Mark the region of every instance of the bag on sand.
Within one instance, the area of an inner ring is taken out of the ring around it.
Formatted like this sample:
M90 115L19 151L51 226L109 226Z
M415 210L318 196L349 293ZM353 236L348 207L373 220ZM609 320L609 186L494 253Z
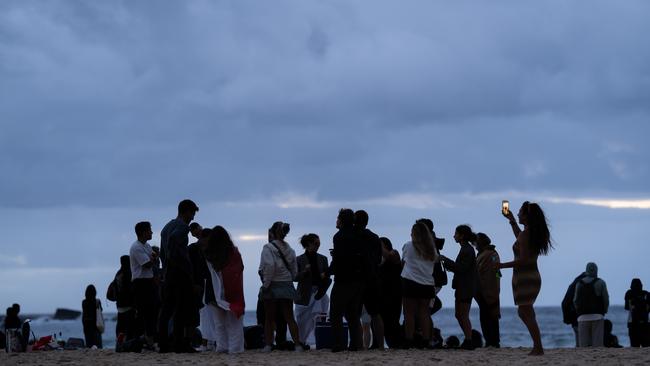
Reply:
M248 326L244 327L244 347L246 350L255 349L260 349L264 347L264 331L262 326L258 325Z

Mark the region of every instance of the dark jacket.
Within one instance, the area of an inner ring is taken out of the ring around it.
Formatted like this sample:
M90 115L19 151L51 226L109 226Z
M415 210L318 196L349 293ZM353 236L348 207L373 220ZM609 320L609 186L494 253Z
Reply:
M500 303L500 278L499 273L495 266L496 263L500 263L500 259L494 245L490 245L478 253L476 261L477 265L478 283L477 290L476 292L487 304L499 307Z
M312 287L314 285L312 281L312 271L316 270L318 275L322 273L326 273L328 269L328 261L326 257L320 254L316 253L317 269L312 268L306 269L307 265L310 265L309 260L306 254L299 255L296 259L298 271L297 280L298 281L297 290L298 297L295 301L296 304L301 305L308 305L311 297Z
M351 227L347 228L342 228L333 236L333 244L332 261L330 271L334 276L334 282L344 283L361 282L365 279L366 273L363 265L364 260L362 241L359 234L359 231Z
M573 326L578 326L577 318L578 316L573 302L575 291L576 284L583 278L587 275L583 272L573 280L573 281L568 287L564 297L561 304L563 316L563 321L565 324L569 324Z
M135 304L131 278L132 274L130 268L126 267L119 270L116 274L114 280L115 291L116 301L116 307L121 308L133 307Z
M371 282L370 285L375 287L379 285L379 266L382 260L382 245L378 235L366 228L358 230L364 253L364 263L366 275L366 281Z
M97 308L100 306L96 298L90 299L84 299L82 302L82 323L84 332L92 332L97 331Z
M445 267L454 274L452 282L452 288L456 290L455 295L456 299L470 300L474 297L476 289L477 278L476 265L476 256L473 247L467 243L461 245L461 248L455 261L445 261Z

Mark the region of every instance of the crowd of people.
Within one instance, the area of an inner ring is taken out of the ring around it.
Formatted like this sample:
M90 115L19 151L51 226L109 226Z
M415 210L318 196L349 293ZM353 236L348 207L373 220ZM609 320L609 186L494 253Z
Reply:
M536 259L552 250L551 239L544 212L537 203L524 202L516 216L507 209L502 212L514 234L513 261L503 262L487 234L474 232L469 225L458 225L452 238L459 246L455 260L441 255L446 239L437 237L432 219L417 219L411 228L411 239L398 251L389 239L378 235L368 228L369 216L364 210L341 209L336 219L337 232L332 239L331 260L319 253L320 237L313 233L304 234L299 241L305 251L298 256L286 240L291 225L278 221L268 229L268 241L262 248L258 273L261 283L257 306L258 323L264 353L279 349L309 350L308 339L315 329L317 316L329 313L332 351L393 348L437 348L443 345L440 331L434 327L431 316L443 306L437 294L448 284L447 272L452 273L451 287L454 291L455 316L464 336L463 341L448 339L445 345L470 351L479 345L500 348L500 291L502 270L511 268L513 293L519 316L529 331L533 344L531 355L541 355L544 351L533 305L542 286ZM200 328L203 349L226 353L239 353L245 349L243 318L245 307L243 291L243 259L226 229L220 226L205 229L193 219L200 208L190 199L179 202L177 216L162 228L159 248L149 244L153 234L152 225L145 220L134 225L136 238L127 255L120 256L120 267L108 289L106 298L117 304L117 351L138 351L144 348L161 352L194 353L197 349L191 340ZM601 346L608 343L606 314L608 306L607 288L594 263L589 263L585 271L571 285L563 302L564 320L575 329L577 346ZM626 309L630 311L629 328L632 346L648 346L648 316L650 297L636 278L625 297ZM101 348L103 328L102 307L94 286L89 284L82 305L82 317L86 346ZM478 304L482 334L473 329L469 315L473 300ZM19 322L12 308L4 322ZM292 341L286 340L287 329Z
M609 308L609 297L606 282L598 276L598 265L589 261L584 272L577 276L569 286L562 302L563 322L572 326L575 336L575 347L621 347L616 336L612 334L613 323L605 317ZM640 279L636 278L631 281L630 289L625 293L624 302L624 307L628 312L627 326L631 347L650 347L650 326L648 322L650 309L650 293L644 290Z
M551 247L550 236L543 211L536 203L524 202L516 217L508 210L502 212L511 225L515 238L513 262L503 262L487 234L473 232L469 225L460 225L455 229L454 239L459 245L459 255L453 260L440 254L446 240L437 237L431 219L419 219L411 226L411 240L404 244L400 253L388 238L379 236L368 228L369 216L364 210L341 209L338 213L330 264L326 256L319 254L320 237L312 233L303 235L300 240L304 253L298 256L285 239L291 230L288 223L277 221L268 229L268 243L263 246L258 271L261 283L257 307L259 323L263 326L264 352L282 347L288 329L295 351L309 350L307 339L314 331L317 314L329 314L332 336L331 351L394 348L433 348L441 346L440 332L433 325L431 317L442 305L437 294L447 283L447 271L453 273L451 285L455 292L455 314L465 338L458 348L470 350L483 343L479 332L473 331L469 316L472 300L476 301L480 310L480 321L486 346L499 347L500 289L501 269L513 268L513 289L520 316L530 333L533 343L532 354L543 354L543 349L533 306L542 284L537 265L537 256L547 254ZM197 352L190 341L199 327L206 348L229 353L244 351L243 316L245 306L243 292L243 260L224 227L204 228L193 220L199 208L192 200L179 202L177 217L162 227L160 249L149 245L153 232L149 221L135 224L136 241L132 244L128 255L120 257L120 268L109 288L106 298L117 303L118 319L116 328L117 348L127 349L135 339L144 347L162 352ZM101 347L101 333L96 313L101 315L101 303L95 298L96 290L90 284L83 305L84 332L87 344ZM189 235L197 240L189 244ZM326 296L331 286L331 297Z

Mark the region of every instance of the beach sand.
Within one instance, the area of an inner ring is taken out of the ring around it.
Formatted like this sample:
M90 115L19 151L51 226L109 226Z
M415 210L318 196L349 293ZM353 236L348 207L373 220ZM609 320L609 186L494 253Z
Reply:
M90 365L95 366L120 364L125 365L264 365L284 366L289 365L358 365L407 364L415 366L439 363L453 365L555 365L650 365L650 349L605 349L548 349L545 356L537 357L526 356L530 349L520 348L506 348L502 349L481 349L473 351L464 351L436 350L430 351L412 350L352 352L334 353L324 350L299 353L291 352L274 352L267 354L257 351L248 351L242 354L232 356L208 352L196 354L159 354L151 352L139 354L127 353L116 353L112 350L46 351L17 354L0 353L0 365Z

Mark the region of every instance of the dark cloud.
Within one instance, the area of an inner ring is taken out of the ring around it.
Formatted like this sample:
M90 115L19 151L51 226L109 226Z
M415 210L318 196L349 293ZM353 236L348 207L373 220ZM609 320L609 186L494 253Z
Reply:
M444 7L428 2L405 4L275 2L271 4L244 1L168 3L153 7L147 2L19 2L0 4L0 111L1 119L0 157L2 205L16 207L64 205L117 206L166 203L179 197L191 196L201 200L234 201L290 192L315 192L324 199L364 199L404 192L483 192L509 190L646 193L650 176L646 164L650 152L643 137L649 133L650 53L644 42L650 27L645 18L650 6L644 2L576 4L563 3L479 5L462 2Z

